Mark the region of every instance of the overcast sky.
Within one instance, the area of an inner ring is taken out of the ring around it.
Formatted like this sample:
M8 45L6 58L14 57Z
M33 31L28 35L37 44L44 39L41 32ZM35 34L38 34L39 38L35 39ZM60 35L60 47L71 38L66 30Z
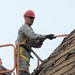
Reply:
M24 20L23 15L25 11L30 9L34 11L36 16L34 23L32 27L35 33L36 32L38 34L44 34L42 35L49 34L53 34L57 35L64 34L68 34L75 29L75 0L34 0L36 1L28 0L0 0L0 42L1 46L3 44L8 44L10 43L15 45L15 42L17 35L18 30L20 27L24 22ZM53 40L45 40L41 48L35 49L34 47L33 49L41 58L43 60L49 57L52 52L58 47L64 38L65 37L59 37L61 38L57 38ZM12 48L2 49L1 47L0 57L2 58L3 64L4 66L8 68L12 68L13 60L13 50ZM33 54L34 59L31 59L30 64L30 72L31 72L36 68L37 64L36 60L37 60Z

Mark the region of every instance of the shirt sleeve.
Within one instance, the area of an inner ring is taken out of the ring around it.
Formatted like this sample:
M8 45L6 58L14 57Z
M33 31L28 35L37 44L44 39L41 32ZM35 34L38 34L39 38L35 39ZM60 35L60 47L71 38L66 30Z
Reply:
M33 29L27 25L24 27L23 28L24 33L28 38L37 40L38 39L44 40L45 39L45 35L38 34L34 33Z
M42 46L43 42L46 38L45 39L45 35L37 34L34 32L32 28L27 25L28 26L23 27L23 31L26 36L31 40L32 47L36 48L40 48ZM42 42L41 43L41 41L42 41Z

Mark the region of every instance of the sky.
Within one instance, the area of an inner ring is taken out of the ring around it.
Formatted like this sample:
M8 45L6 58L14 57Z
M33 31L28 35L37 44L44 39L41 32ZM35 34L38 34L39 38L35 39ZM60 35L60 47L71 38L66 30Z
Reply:
M29 9L34 11L35 13L36 19L35 17L34 25L33 23L32 27L35 33L44 35L51 34L57 35L66 34L70 34L75 28L74 29L75 25L75 0L38 0L34 1L28 0L0 0L0 45L7 44L11 44L15 45L15 41L17 37L18 29L20 28L23 23L24 25L24 20L23 15L25 11L29 10ZM43 60L47 59L54 50L58 47L65 37L61 37L51 40L45 40L41 48L32 48L39 56L42 60ZM3 64L6 68L10 68L10 70L13 66L13 48L11 47L7 47L5 48L0 48L0 57L2 58ZM33 55L34 59L31 59L30 64L30 74L37 66L37 58L31 53Z

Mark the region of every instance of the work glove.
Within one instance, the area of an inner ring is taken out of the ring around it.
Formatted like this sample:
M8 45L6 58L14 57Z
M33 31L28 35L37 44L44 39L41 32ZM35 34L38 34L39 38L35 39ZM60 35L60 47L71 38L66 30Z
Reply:
M48 34L50 35L46 35L46 39L47 38L51 40L56 38L54 34Z
M39 48L43 45L43 41L38 40L34 42L33 43L33 47L35 48Z

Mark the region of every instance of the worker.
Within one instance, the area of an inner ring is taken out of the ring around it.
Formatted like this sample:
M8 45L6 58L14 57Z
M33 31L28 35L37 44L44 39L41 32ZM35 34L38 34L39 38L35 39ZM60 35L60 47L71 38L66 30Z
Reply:
M24 18L25 23L22 25L18 31L17 41L16 39L16 41L20 43L26 43L30 48L34 47L35 48L40 48L42 45L45 39L47 39L47 38L51 40L57 37L53 36L55 35L53 34L46 35L36 34L31 27L34 21L35 17L35 13L31 10L27 10L24 14L23 16ZM24 45L20 45L20 68L21 68L29 72L29 64L31 56L31 54L30 56L31 50L29 48ZM20 75L30 75L28 73L24 71L20 71Z
M0 71L2 71L2 59L0 57Z
M3 71L2 66L2 59L0 57L0 71ZM5 73L1 73L0 75L5 75Z

